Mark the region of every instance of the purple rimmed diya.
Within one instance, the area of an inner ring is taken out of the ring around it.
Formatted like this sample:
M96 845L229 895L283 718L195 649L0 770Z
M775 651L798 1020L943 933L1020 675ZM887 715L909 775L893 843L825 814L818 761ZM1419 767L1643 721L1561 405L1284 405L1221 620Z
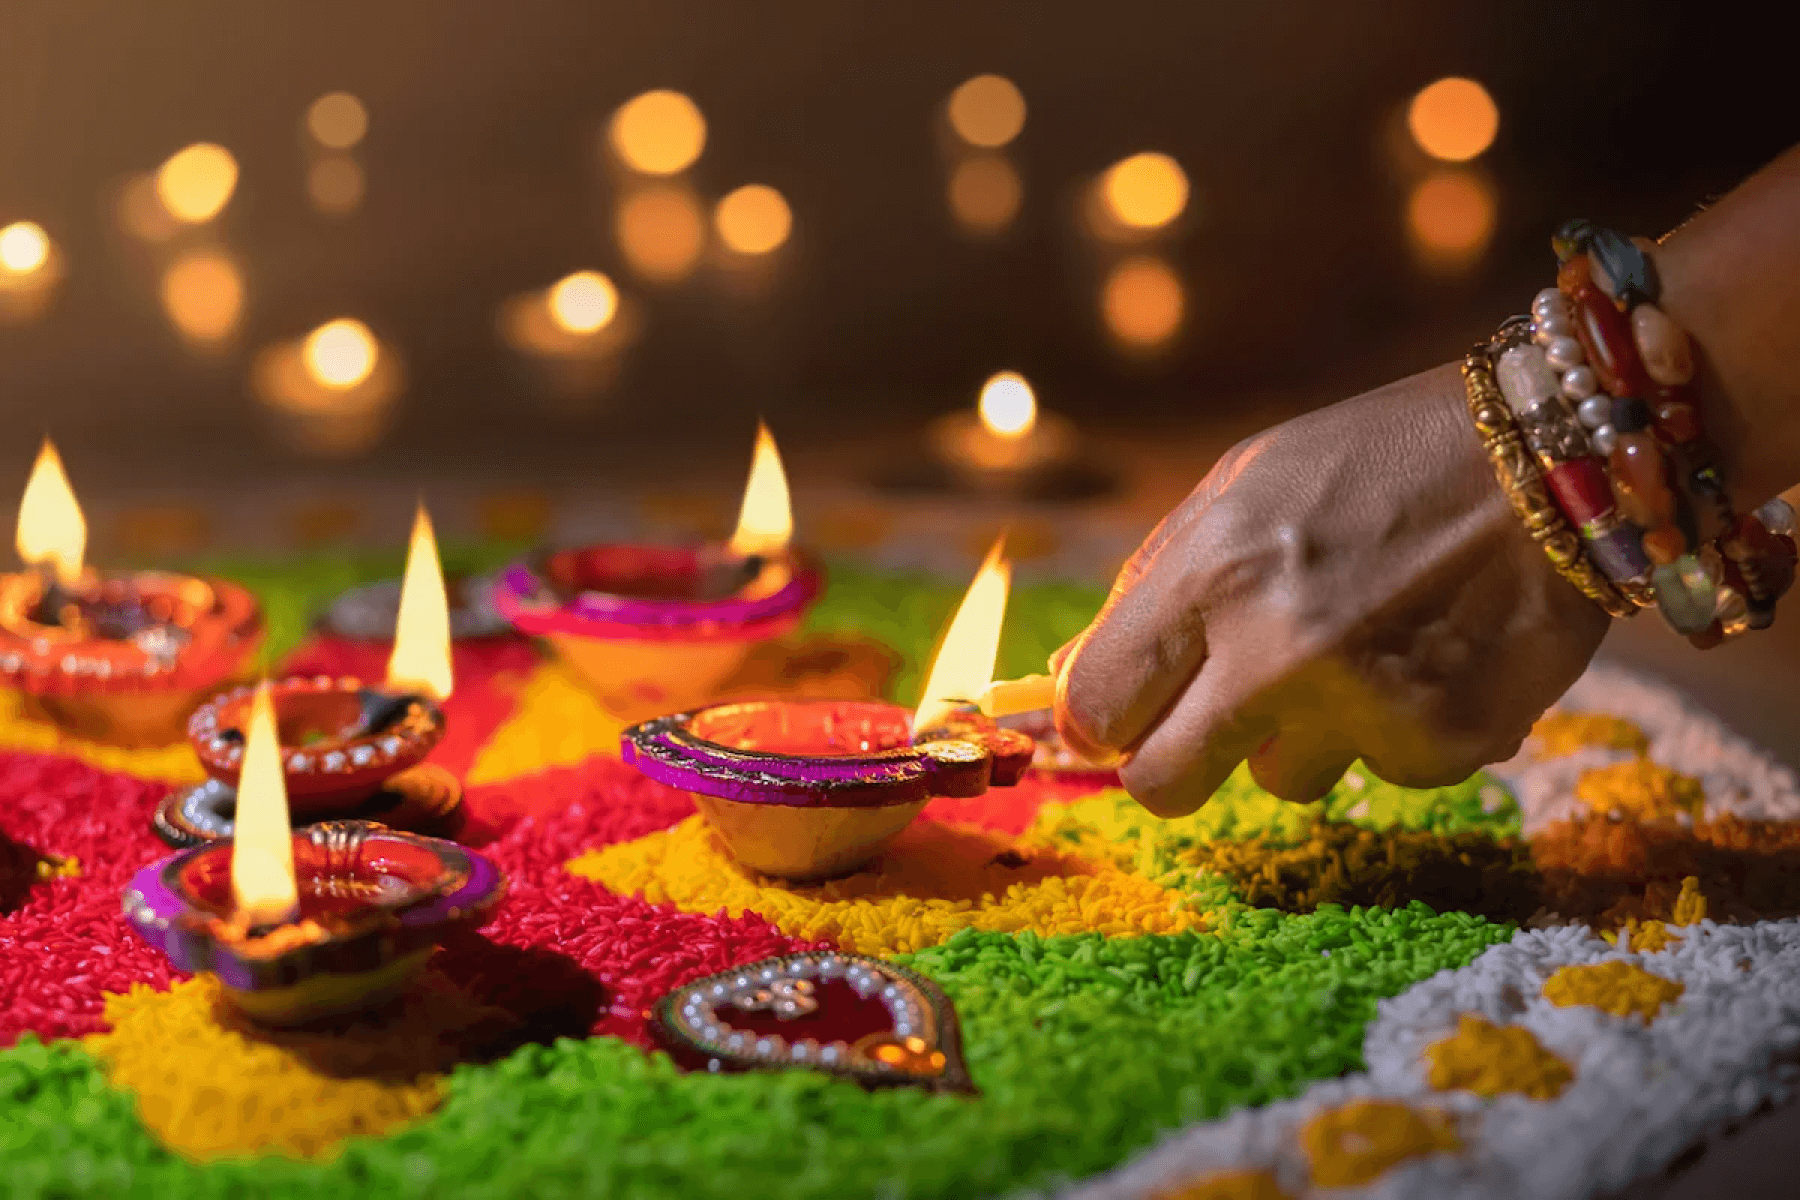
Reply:
M820 573L807 560L790 552L739 557L718 546L680 547L601 545L555 552L505 569L494 590L495 607L522 633L545 640L612 714L626 721L697 706L715 697L721 685L741 668L755 646L791 633L820 589Z
M664 996L649 1014L656 1038L681 1066L717 1072L802 1067L850 1078L868 1087L907 1085L948 1092L974 1092L961 1056L959 1025L951 1003L930 979L895 964L852 954L822 951L771 958L696 980Z
M329 818L380 816L382 823L425 833L455 835L462 787L450 773L423 761L444 734L443 710L428 695L371 688L354 677L306 676L283 679L270 684L291 819L296 826ZM172 845L189 845L231 836L237 786L254 688L242 687L214 698L192 714L187 735L210 779L169 797L159 806L154 821L159 836Z
M219 842L184 851L138 871L123 896L123 911L133 928L182 971L214 973L235 1005L255 1020L272 1025L296 1025L375 1007L396 997L418 972L434 948L454 931L478 928L492 917L504 895L505 879L491 859L453 843L392 830L371 822L346 821L321 823L293 835L294 867L299 889L299 912L295 920L268 927L251 927L235 912L231 880L232 843Z
M946 728L913 733L911 712L896 705L873 702L760 700L721 704L640 723L622 734L622 758L647 776L688 792L736 860L755 871L793 881L816 880L853 872L879 853L935 796L968 797L1017 782L1030 765L1034 744L1022 733L1000 729L974 713L960 711Z

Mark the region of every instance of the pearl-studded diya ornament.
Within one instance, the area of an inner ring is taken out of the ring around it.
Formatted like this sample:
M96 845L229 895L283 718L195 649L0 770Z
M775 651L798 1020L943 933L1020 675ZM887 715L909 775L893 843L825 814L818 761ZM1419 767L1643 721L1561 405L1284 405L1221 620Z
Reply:
M276 716L285 790L293 820L302 824L329 818L363 817L419 832L454 836L461 814L461 784L446 771L423 761L444 734L445 718L439 703L452 689L447 600L429 519L421 506L416 518L401 597L399 626L385 684L374 688L353 677L314 676L283 679L267 686ZM153 820L160 837L177 846L232 836L232 814L246 745L247 723L256 689L246 687L218 696L195 711L188 725L188 737L209 777L206 782L168 797Z
M366 821L332 821L301 831L290 830L272 700L265 686L252 700L235 837L186 850L138 871L123 896L123 911L135 931L163 951L178 970L215 973L229 999L248 1016L267 1025L288 1026L352 1014L384 1004L404 990L437 945L454 931L479 927L494 915L505 891L505 879L490 859L450 842L403 833Z
M868 1087L915 1086L934 1091L969 1093L975 1091L962 1060L959 1027L953 1006L931 980L895 964L857 955L825 951L789 955L765 960L697 980L662 997L650 1014L655 1035L680 1065L717 1072L759 1069L805 1068L850 1078Z
M630 721L705 704L742 667L755 647L793 631L821 587L817 569L790 549L792 518L787 485L775 443L766 428L761 428L736 531L725 546L596 545L546 554L503 571L494 593L496 607L521 633L545 640L613 716Z
M762 700L720 704L633 725L622 737L622 758L650 778L687 791L737 862L764 874L795 881L827 878L857 870L881 852L936 796L968 797L1017 782L1030 765L1034 743L1022 734L1001 729L954 696L980 694L993 674L1010 575L996 544L950 623L917 712L881 702Z
M16 540L27 570L0 575L0 683L23 692L27 710L83 737L126 746L159 746L179 741L185 720L204 697L246 671L265 635L260 609L248 590L229 582L154 570L105 575L83 565L87 526L53 445L46 439L23 496Z

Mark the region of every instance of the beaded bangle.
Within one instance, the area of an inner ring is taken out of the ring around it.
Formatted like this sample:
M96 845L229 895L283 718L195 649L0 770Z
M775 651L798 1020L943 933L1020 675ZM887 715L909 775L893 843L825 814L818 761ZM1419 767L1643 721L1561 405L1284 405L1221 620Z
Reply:
M1633 615L1636 610L1594 565L1583 550L1582 542L1550 495L1547 484L1495 378L1494 362L1495 354L1522 342L1525 331L1517 320L1504 327L1495 341L1470 349L1461 367L1469 413L1499 484L1530 536L1541 546L1559 574L1614 617Z
M1500 381L1543 409L1545 430L1533 447L1548 472L1552 455L1577 462L1576 432L1585 428L1587 447L1604 459L1615 504L1612 515L1594 516L1603 506L1590 489L1552 488L1571 520L1581 523L1590 551L1619 589L1641 605L1652 597L1669 624L1703 649L1772 621L1775 602L1794 580L1793 510L1779 500L1742 519L1734 515L1701 425L1698 401L1690 386L1694 370L1693 348L1686 335L1659 309L1660 281L1643 243L1579 220L1564 225L1551 241L1559 259L1558 287L1540 292L1532 304L1534 352L1518 351L1517 368ZM1699 513L1711 509L1711 539L1702 542ZM1553 401L1573 403L1574 429Z

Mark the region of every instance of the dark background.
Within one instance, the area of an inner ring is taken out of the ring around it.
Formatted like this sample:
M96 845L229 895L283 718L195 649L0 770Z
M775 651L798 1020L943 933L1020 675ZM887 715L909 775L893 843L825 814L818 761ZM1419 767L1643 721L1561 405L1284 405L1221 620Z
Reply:
M999 365L1023 369L1048 404L1108 430L1185 429L1278 416L1450 357L1547 278L1547 231L1571 213L1658 232L1792 141L1800 121L1773 31L1723 4L1217 3L343 3L126 5L19 0L0 8L0 220L37 219L58 242L66 274L48 311L31 323L0 325L0 478L21 478L41 431L53 428L84 492L166 476L169 461L218 481L289 474L310 480L413 462L523 476L584 470L635 444L720 440L737 449L759 411L793 444L854 431L915 430L925 415L964 404ZM708 271L674 287L638 286L621 266L607 225L614 192L598 152L603 121L620 102L651 86L685 90L706 113L710 137L691 178L707 198L754 179L784 191L796 226L760 289L735 295ZM204 360L186 351L156 307L154 256L119 232L112 209L119 181L198 139L226 144L242 167L237 194L212 231L243 267L249 307L233 350ZM1188 171L1195 198L1164 250L1185 281L1190 313L1177 344L1147 365L1117 354L1096 321L1097 254L1074 230L1078 188L1110 163L1143 147L1171 153ZM1486 257L1456 278L1427 278L1410 263L1401 223L1405 188L1384 141L1395 113L1422 84L1455 73L1482 80L1502 111L1499 138L1480 162L1499 195L1497 234ZM244 384L252 350L349 311L404 353L409 382L388 436L351 465L320 465L284 442ZM644 329L608 388L574 405L540 402L540 383L495 333L495 305L581 265L606 270L641 307ZM1030 105L1025 131L1009 151L1025 182L1024 210L1005 236L981 243L959 236L947 213L936 113L955 84L986 70L1012 77ZM298 121L313 97L351 90L369 107L366 202L350 217L321 217L306 204Z

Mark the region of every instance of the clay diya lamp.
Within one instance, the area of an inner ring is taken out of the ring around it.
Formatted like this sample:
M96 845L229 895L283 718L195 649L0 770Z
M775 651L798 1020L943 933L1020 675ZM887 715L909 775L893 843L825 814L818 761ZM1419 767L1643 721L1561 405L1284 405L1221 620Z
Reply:
M1036 773L1054 781L1103 787L1119 785L1117 760L1095 760L1087 758L1070 748L1055 728L1052 707L1057 682L1052 676L1032 675L1018 679L994 682L975 703L982 714L996 720L1003 728L1014 729L1031 737L1036 745L1033 768Z
M1030 765L1034 745L1024 734L1000 729L976 714L958 713L945 726L914 735L913 713L899 706L873 702L764 700L727 703L643 722L624 731L621 756L647 776L687 792L738 862L760 873L798 882L828 878L855 871L881 852L935 796L971 797L1016 782Z
M786 482L774 444L766 429L761 429L737 529L727 544L683 547L596 545L543 554L504 570L494 593L495 606L522 633L545 640L613 715L629 721L699 706L717 697L722 684L741 669L755 648L792 632L818 593L821 579L815 566L789 549L792 521Z
M437 702L424 692L377 689L346 675L284 678L269 685L274 707L291 818L297 827L332 818L382 816L383 822L427 832L455 833L453 817L460 814L461 787L451 773L422 762L442 737L446 720ZM208 781L171 795L159 806L154 821L159 837L176 846L231 837L249 713L255 689L246 685L215 697L195 711L188 724L188 739L208 776Z
M935 1091L973 1092L962 1058L959 1025L951 1003L931 980L896 964L856 955L821 950L772 958L693 981L664 996L652 1009L652 1031L679 1065L710 1072L803 1067L852 1079L868 1087L911 1085Z
M234 901L232 875L233 842L220 841L184 851L138 871L123 896L124 913L136 932L164 952L177 970L215 973L231 1001L252 1019L273 1026L290 1026L359 1012L387 1003L404 990L437 945L453 932L480 927L493 916L504 894L505 879L490 859L453 843L392 830L368 821L325 822L290 834L298 905L291 919L265 924L246 919Z

